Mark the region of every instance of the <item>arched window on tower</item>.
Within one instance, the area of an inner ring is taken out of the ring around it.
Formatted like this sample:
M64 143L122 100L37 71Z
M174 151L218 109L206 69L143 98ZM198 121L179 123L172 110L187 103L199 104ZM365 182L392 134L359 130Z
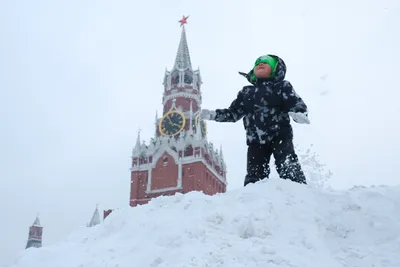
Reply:
M193 76L191 72L190 71L186 71L184 77L184 83L187 84L191 85L193 82Z
M179 84L179 73L177 70L173 72L171 76L171 85L173 86Z
M186 147L184 151L184 155L185 157L190 156L194 155L193 154L193 147L190 145Z

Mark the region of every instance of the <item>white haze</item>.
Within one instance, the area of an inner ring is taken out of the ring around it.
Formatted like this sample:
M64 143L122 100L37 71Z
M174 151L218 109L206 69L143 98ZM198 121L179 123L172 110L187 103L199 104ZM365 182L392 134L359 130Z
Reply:
M161 113L162 80L165 68L172 69L180 36L179 19L188 14L187 35L193 66L199 66L203 80L203 108L227 107L246 82L236 71L249 71L258 55L272 53L282 56L288 67L287 77L309 106L311 125L294 125L296 145L305 150L309 145L333 174L329 184L335 188L348 188L354 185L398 184L398 174L400 141L397 73L400 56L400 38L396 33L400 18L399 2L394 0L374 1L315 0L291 1L248 0L244 1L122 1L16 1L6 0L0 2L0 178L0 202L3 208L0 222L3 238L0 247L0 267L8 262L25 247L28 231L38 212L44 229L43 245L49 245L64 238L75 228L88 222L97 203L101 209L125 207L129 204L130 155L138 129L142 128L142 138L148 140L153 136L155 112ZM208 123L209 139L218 147L222 145L228 169L229 190L241 188L245 172L246 144L242 123L232 124Z

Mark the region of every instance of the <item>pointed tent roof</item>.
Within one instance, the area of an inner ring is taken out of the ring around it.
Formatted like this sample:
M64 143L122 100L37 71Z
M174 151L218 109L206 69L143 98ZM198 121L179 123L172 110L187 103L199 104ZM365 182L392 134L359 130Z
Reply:
M90 227L100 224L100 217L98 209L98 205L96 205L96 209L95 209L94 213L90 222L87 226Z
M136 150L140 150L140 145L141 147L140 140L141 142L140 137L140 131L141 131L139 128L137 138L135 146L134 150L135 149Z
M181 22L182 29L181 36L178 49L174 66L174 68L179 69L185 69L189 68L192 69L191 61L190 59L190 55L187 42L185 27ZM185 22L186 24L186 19Z
M39 214L37 214L37 216L32 226L36 226L41 227L39 218Z

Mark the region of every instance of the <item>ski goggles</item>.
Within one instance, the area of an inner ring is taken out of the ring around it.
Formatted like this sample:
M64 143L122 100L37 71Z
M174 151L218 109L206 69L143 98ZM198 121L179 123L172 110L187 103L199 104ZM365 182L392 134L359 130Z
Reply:
M278 61L277 59L271 56L267 55L262 55L264 56L260 56L255 62L254 67L255 67L261 63L268 64L274 72L275 69Z

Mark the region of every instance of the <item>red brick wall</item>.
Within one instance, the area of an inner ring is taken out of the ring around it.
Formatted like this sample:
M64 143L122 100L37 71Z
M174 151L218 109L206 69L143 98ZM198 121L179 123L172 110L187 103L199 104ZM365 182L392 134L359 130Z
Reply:
M155 166L152 170L152 175L151 182L152 184L151 189L154 190L177 186L178 178L178 166L175 162L172 156L165 152L158 160ZM164 158L168 159L164 162Z
M221 193L226 192L226 186L216 177L207 168L202 162L196 162L194 163L186 164L182 166L183 172L183 188L185 193L192 191L201 191L206 194L213 195L217 193Z
M193 163L189 164L186 164L182 166L183 175L182 182L183 191L186 193L191 191L196 190L196 180L199 176L198 172L202 172L203 171L202 164L198 163Z
M133 171L131 174L131 189L130 202L135 199L141 199L145 198L145 192L147 185L148 172L146 171Z
M176 100L175 105L177 109L180 106L182 106L182 110L183 112L191 110L190 109L190 103L191 99L182 97L177 97ZM163 114L166 114L170 109L172 105L172 99L169 99L165 105L164 104ZM198 108L197 101L196 101L192 99L192 108L193 112L197 112Z
M139 200L131 200L130 202L130 206L132 207L136 207L134 206L146 204L149 202L149 199L141 199Z
M166 192L146 194L148 175L148 171L136 171L132 172L131 195L131 199L130 204L132 207L137 205L146 204L152 198L164 195L172 195L178 192L186 193L192 191L201 191L206 194L211 195L218 193L222 193L226 192L226 186L201 162L193 162L195 163L184 164L182 167L182 182L183 190L177 190ZM178 186L178 179L179 175L178 170L178 166L175 162L172 156L165 152L157 161L155 166L152 170L151 186L151 190L157 190Z
M173 191L164 192L156 193L152 193L148 195L148 198L155 198L163 195L166 196L170 196L175 194L179 192L180 193L184 192L181 190L171 190Z
M204 180L205 193L211 195L218 193L222 193L226 192L226 187L213 173L208 170L205 171L204 179L203 182Z
M29 230L29 238L38 239L38 240L42 240L42 227L35 226L31 226Z
M111 209L107 209L109 210L103 210L103 220L112 213L113 210Z

